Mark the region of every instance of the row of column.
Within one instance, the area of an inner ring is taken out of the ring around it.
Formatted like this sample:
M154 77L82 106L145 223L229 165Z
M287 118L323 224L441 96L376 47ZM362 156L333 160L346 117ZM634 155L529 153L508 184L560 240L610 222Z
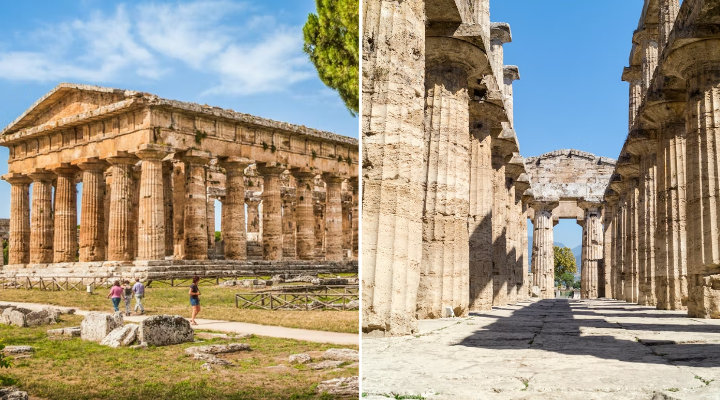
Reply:
M11 185L11 214L9 264L74 262L78 256L80 261L104 261L159 260L172 255L180 259L202 260L208 258L209 237L214 241L214 230L209 232L206 168L211 156L193 150L184 154L172 171L163 169L163 159L171 153L161 146L147 145L133 155L127 154L102 160L96 158L59 166L50 170L37 170L27 175L13 173L4 177ZM247 260L245 218L245 194L244 171L253 160L231 157L220 161L226 172L226 195L223 200L222 227L226 259ZM284 165L259 163L258 170L263 177L263 256L270 261L283 259L283 233L279 176L287 169ZM315 221L312 191L315 174L308 170L292 168L297 184L297 211L294 219L297 229L292 257L307 260L315 259ZM325 220L326 260L334 261L343 260L343 232L341 188L343 178L324 173L327 190ZM79 172L83 183L80 226L78 239L76 178ZM140 182L134 178L134 167L140 159ZM30 183L33 189L31 205L29 199ZM53 203L53 184L56 189Z
M631 131L606 198L607 211L605 230L611 244L605 262L613 268L608 277L607 296L664 309L687 309L689 317L720 318L720 178L717 148L720 143L720 117L717 112L720 96L720 37L707 37L679 42L669 42L679 7L677 1L663 0L660 4L659 30L647 29L640 36L645 56L641 65L627 69L624 78L631 83ZM700 18L703 10L692 10L683 14L685 18ZM639 97L632 88L642 77L642 90ZM686 7L696 7L686 2Z

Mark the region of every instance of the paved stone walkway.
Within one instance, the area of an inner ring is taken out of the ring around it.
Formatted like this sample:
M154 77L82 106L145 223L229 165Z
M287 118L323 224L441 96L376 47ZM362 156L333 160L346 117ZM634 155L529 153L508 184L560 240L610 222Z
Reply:
M198 325L192 327L195 329L208 330L229 333L247 333L262 336L291 339L322 343L328 343L342 345L358 345L358 334L333 332L310 330L239 322L218 320L201 319L197 318ZM45 304L0 301L0 304L8 304L31 309L38 309L44 307L52 307L66 310L72 308ZM124 318L126 321L135 322L139 322L152 315L133 315ZM76 314L84 315L90 311L75 309Z
M419 335L391 338L363 337L363 400L394 398L393 394L435 399L538 399L587 400L634 399L653 400L676 399L720 399L720 320L686 319L684 311L662 311L612 300L572 300L557 299L526 302L517 306L509 306L463 318L421 321Z

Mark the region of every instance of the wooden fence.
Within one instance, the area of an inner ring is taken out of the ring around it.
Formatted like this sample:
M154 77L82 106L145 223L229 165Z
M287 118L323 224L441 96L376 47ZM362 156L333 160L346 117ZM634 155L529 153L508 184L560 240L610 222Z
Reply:
M311 293L307 292L301 293L291 292L289 293L258 293L236 294L235 299L236 308L249 309L282 310L359 310L359 293L343 294Z

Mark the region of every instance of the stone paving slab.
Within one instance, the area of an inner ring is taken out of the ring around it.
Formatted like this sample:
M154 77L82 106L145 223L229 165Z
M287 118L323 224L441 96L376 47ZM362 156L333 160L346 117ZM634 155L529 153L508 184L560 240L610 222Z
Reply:
M412 336L387 338L363 337L363 372L362 391L367 399L386 399L395 395L421 396L427 399L538 399L586 400L625 399L659 400L670 399L720 399L720 391L712 392L720 378L720 320L699 320L686 318L683 312L657 310L612 300L573 300L558 299L527 302L521 305L474 314L469 317L419 322L419 332Z

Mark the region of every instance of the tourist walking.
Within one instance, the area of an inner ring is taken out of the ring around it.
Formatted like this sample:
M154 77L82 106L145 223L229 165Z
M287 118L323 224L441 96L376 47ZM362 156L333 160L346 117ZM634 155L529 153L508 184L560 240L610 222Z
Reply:
M119 305L122 298L124 298L124 293L123 289L120 284L120 281L115 281L108 294L107 297L111 299L115 312L119 312Z
M199 280L199 276L194 276L192 280L192 284L191 284L189 292L190 298L190 303L192 311L191 317L190 321L192 325L197 325L195 318L200 311L201 307L200 306L200 302L199 297L200 293L198 285Z
M143 302L145 286L141 283L139 278L136 278L136 283L132 286L132 291L135 297L135 304L134 311L136 312L140 309L140 314L144 314L144 309Z
M125 312L126 316L130 316L130 305L132 297L132 289L128 280L124 280L122 285L123 291L123 298L125 305Z

